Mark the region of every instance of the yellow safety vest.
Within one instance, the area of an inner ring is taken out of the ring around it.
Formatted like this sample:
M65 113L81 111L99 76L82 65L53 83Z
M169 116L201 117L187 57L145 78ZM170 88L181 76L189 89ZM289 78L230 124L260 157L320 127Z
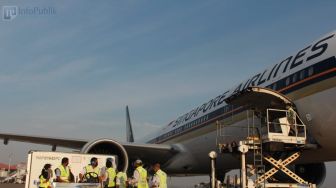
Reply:
M108 181L109 179L108 183L108 187L115 187L115 181L114 181L116 176L116 172L114 168L111 167L107 169L108 177Z
M145 169L141 166L140 166L135 169L138 171L140 176L139 177L138 183L137 187L140 188L148 188L147 177L147 173L146 169Z
M97 167L93 169L94 168L90 165L88 165L84 168L86 169L86 173L87 173L93 172L97 174L93 174L93 173L90 175L93 177L98 177L99 175L99 171L101 170Z
M289 123L294 124L295 118L295 112L293 108L291 106L288 110L288 115L287 113L288 117Z
M158 176L160 180L159 188L167 188L167 176L165 172L163 172L160 168L156 173L157 177Z
M126 185L127 177L126 173L122 172L118 172L116 176L117 176L117 180L118 178L120 183L119 185L119 188L126 188Z
M51 185L49 180L45 179L42 174L41 176L40 174L39 180L40 178L40 182L39 187L42 188L47 188Z
M65 167L65 169L63 165L61 165L57 168L59 169L61 173L60 175L60 179L62 179L64 181L69 182L69 180L70 172L69 167Z

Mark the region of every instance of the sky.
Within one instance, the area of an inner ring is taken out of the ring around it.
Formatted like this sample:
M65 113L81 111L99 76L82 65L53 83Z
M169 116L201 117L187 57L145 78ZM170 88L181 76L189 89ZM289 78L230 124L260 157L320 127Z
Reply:
M280 1L188 0L155 1L139 0L118 0L93 2L87 1L43 1L39 0L17 1L2 0L0 4L1 8L0 33L0 132L91 140L98 138L112 138L125 141L125 106L129 105L136 140L141 138L165 125L179 116L228 89L243 80L296 52L325 34L334 30L336 25L334 17L335 1L286 0ZM25 161L29 149L50 149L50 147L12 142L8 146L0 145L0 161L7 162L11 153L13 163ZM20 11L13 20L3 20L3 6L17 6ZM50 13L30 13L26 10L36 8L54 10ZM335 163L328 163L328 169L336 172ZM327 176L326 187L331 186L332 178Z

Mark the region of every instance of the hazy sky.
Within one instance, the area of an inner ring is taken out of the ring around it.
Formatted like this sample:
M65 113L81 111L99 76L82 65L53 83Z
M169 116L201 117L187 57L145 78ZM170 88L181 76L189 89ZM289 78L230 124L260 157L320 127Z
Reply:
M164 1L124 0L102 1L97 2L87 1L1 1L0 6L17 6L21 12L11 21L0 20L0 132L71 138L90 139L105 137L125 140L125 106L129 104L136 139L158 129L172 120L268 66L274 64L325 34L335 29L336 24L335 13L336 1L275 1L175 0ZM17 143L11 143L7 146L0 145L0 161L8 162L8 154L13 153L13 162L24 161L29 149L49 149L50 147ZM35 8L55 10L48 14L31 14L26 10ZM1 7L1 17L3 17L3 7ZM326 182L332 182L330 177Z

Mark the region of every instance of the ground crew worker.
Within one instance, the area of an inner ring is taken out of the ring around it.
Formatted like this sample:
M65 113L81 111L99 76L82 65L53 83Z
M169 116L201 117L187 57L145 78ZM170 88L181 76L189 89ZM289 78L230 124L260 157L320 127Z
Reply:
M105 182L105 186L103 187L108 188L115 188L116 171L113 167L112 158L107 158L106 161L106 167L104 175Z
M39 178L40 181L39 188L51 188L51 184L50 180L52 177L52 175L51 164L45 164L41 172L41 176L40 174Z
M118 168L118 172L116 176L116 188L126 188L127 184L127 174L124 172L123 171L122 166L119 165Z
M287 119L289 123L289 126L290 130L289 135L294 136L296 135L296 124L295 126L296 122L295 120L296 118L296 114L293 108L292 107L292 106L287 105L286 107L288 111L287 114Z
M154 164L153 168L155 173L153 177L152 176L151 184L151 188L167 188L167 176L165 172L160 169L160 165L161 164L158 163Z
M133 187L140 188L148 188L147 177L147 170L142 167L142 161L139 159L135 161L134 165L136 169L135 169L133 174L133 178L129 180L129 182Z
M63 157L61 161L61 165L57 168L55 169L56 179L57 182L61 182L66 183L73 182L74 180L74 178L68 165L69 165L69 159L67 157Z
M96 157L92 157L90 161L90 164L83 168L82 172L79 174L80 182L84 182L83 181L85 178L86 182L92 183L96 183L101 182L100 169L98 166L98 159Z

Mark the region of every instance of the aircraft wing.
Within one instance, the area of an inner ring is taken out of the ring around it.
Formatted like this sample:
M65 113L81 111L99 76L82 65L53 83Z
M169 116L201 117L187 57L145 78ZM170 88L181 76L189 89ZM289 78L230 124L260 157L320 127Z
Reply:
M180 152L177 147L174 147L174 145L152 144L128 142L122 143L124 142L117 142L122 146L123 146L126 151L128 155L130 160L135 160L133 159L139 158L145 161L154 161L163 163L167 162L178 153ZM44 137L36 136L9 134L0 133L0 139L3 139L6 145L11 141L15 141L31 143L38 144L51 145L54 152L58 146L63 147L80 150L87 144L91 144L91 141L85 140L80 140L61 138ZM105 141L109 139L101 139ZM98 139L94 142L99 141Z
M129 111L127 105L126 110L126 120L127 138L127 142L122 142L116 141L112 139L99 139L91 141L87 140L72 139L62 138L57 138L25 135L9 134L0 133L0 139L4 139L4 144L8 144L9 140L24 142L39 144L50 145L52 146L52 151L55 151L57 147L64 147L74 149L85 153L108 154L114 154L119 156L125 165L123 166L127 166L126 160L127 158L129 162L139 158L146 162L158 162L162 164L166 164L172 161L174 157L179 153L183 152L183 150L180 146L174 145L157 144L137 143L134 142L132 127L130 119Z
M4 144L7 145L10 140L15 141L32 143L37 144L41 144L55 146L55 147L58 146L75 149L80 149L89 141L82 140L78 140L62 138L43 137L39 136L22 135L12 134L8 134L0 133L0 139L2 139L4 140Z
M181 152L181 150L173 145L153 144L145 144L129 143L125 143L121 145L123 145L129 156L132 160L139 158L143 160L143 161L152 162L158 162L162 164L166 163L176 155Z

